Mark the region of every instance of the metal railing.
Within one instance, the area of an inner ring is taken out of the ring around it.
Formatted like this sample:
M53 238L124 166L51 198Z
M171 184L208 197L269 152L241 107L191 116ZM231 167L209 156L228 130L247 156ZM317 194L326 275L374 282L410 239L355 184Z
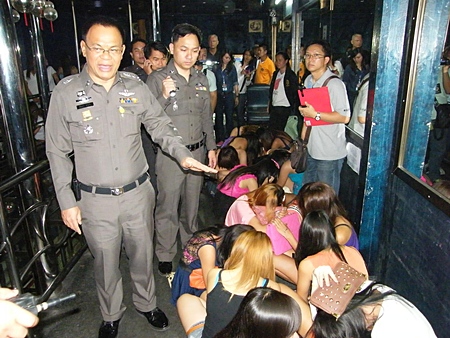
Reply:
M29 291L39 295L41 301L46 301L65 278L87 248L84 238L67 228L62 222L51 178L48 161L44 160L16 174L0 183L0 232L1 236L0 251L0 285L17 288L20 292ZM22 196L31 189L35 189L41 198L31 205L27 207Z

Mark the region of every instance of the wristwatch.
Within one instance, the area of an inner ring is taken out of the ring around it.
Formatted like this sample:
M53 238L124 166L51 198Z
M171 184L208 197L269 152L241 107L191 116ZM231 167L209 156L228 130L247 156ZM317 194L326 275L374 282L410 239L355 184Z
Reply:
M315 120L319 121L321 118L320 112L316 112Z

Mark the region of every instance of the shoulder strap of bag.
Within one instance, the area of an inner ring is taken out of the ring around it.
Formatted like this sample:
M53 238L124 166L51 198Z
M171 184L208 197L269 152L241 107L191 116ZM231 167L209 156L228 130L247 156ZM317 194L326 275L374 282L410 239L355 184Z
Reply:
M323 84L322 87L326 87L330 80L334 78L339 79L339 77L335 75L332 75L326 79Z
M304 137L303 144L306 145L307 145L309 140L310 135L312 127L313 126L308 126L306 130L305 139Z
M358 89L358 93L359 91L362 87L363 85L369 81L370 77L365 78L363 81L362 81L358 87L357 91Z

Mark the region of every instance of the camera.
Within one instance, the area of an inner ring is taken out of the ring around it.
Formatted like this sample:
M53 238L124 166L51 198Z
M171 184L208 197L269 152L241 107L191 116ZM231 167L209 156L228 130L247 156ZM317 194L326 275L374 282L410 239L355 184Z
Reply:
M441 66L446 65L450 65L450 59L441 59L440 64Z

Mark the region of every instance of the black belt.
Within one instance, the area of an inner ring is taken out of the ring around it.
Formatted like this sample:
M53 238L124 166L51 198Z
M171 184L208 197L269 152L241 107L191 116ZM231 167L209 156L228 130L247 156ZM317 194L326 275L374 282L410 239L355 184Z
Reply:
M186 148L190 151L194 151L205 145L205 141L203 138L202 140L196 143L188 145L186 145Z
M148 174L144 172L144 174L137 179L137 180L123 186L122 187L112 188L97 187L86 185L80 182L79 181L79 186L81 190L91 193L109 195L119 196L126 192L132 190L140 185L145 182L148 178Z

